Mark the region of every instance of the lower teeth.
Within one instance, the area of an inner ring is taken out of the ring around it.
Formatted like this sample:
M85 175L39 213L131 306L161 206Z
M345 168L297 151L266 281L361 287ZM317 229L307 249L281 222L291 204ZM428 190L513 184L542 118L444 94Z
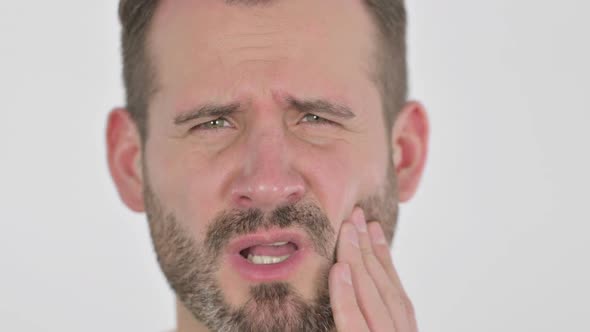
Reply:
M249 254L247 259L251 262L255 264L267 265L270 264L276 264L285 261L291 255L279 256L257 256L250 254Z

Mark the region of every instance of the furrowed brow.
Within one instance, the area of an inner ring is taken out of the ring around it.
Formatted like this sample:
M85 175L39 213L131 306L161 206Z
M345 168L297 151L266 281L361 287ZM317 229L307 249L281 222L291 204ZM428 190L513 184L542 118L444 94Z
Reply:
M174 122L175 125L182 125L189 122L200 118L213 117L217 118L226 116L230 115L239 109L240 105L239 103L235 103L231 104L222 105L212 104L208 104L200 106L192 110L182 113L175 117Z
M287 100L290 106L302 113L311 113L318 114L322 113L345 119L351 119L356 116L348 106L341 105L333 103L323 99L301 100L291 97L287 97Z

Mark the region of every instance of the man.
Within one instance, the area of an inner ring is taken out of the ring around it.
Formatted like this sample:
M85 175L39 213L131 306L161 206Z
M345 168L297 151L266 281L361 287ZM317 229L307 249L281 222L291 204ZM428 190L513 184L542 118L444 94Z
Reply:
M158 261L177 298L178 331L417 331L414 313L393 266L389 251L397 219L398 203L410 200L416 189L426 160L428 133L427 116L421 104L406 101L405 32L405 12L402 0L121 0L120 8L127 107L110 112L107 131L108 157L111 174L123 201L132 211L146 211Z

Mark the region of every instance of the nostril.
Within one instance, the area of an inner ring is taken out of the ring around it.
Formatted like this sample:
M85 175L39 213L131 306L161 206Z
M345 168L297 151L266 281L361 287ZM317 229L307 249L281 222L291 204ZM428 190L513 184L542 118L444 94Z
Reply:
M295 203L299 200L300 196L300 194L296 192L293 193L292 193L287 197L287 201L290 203Z
M252 199L251 198L247 196L241 195L238 199L238 203L241 205L245 205L251 203Z
M262 184L245 183L240 186L236 186L231 193L231 197L232 203L241 208L250 208L254 207L263 208L270 208L287 203L289 204L293 204L299 201L304 195L304 191L302 185L284 185L280 183L272 183L272 185Z

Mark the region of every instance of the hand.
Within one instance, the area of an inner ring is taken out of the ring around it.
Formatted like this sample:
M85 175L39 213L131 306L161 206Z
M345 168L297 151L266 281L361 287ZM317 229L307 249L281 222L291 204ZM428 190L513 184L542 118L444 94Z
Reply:
M390 250L379 222L375 221L367 223L361 208L355 208L350 218L343 223L340 232L337 249L337 262L331 269L329 279L331 303L337 330L341 332L359 332L363 331L380 332L418 332L413 307L401 284L400 280L393 265Z

